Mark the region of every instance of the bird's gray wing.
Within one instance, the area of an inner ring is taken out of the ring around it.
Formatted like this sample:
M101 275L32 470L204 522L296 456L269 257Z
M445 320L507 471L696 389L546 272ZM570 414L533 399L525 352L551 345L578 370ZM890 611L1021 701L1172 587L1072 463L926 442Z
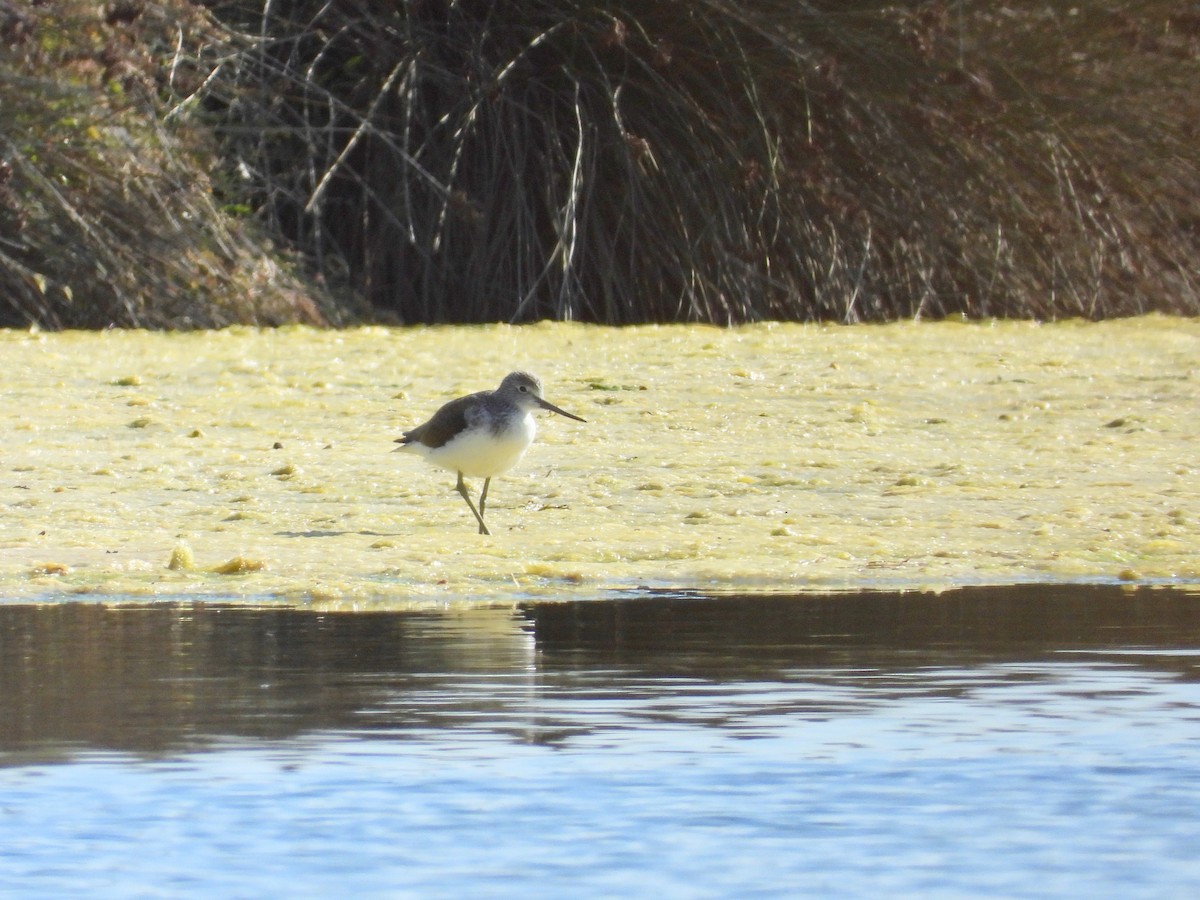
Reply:
M431 448L440 448L468 426L467 411L471 406L476 394L452 400L444 405L426 422L404 433L401 438L396 439L397 443L406 444L418 441Z

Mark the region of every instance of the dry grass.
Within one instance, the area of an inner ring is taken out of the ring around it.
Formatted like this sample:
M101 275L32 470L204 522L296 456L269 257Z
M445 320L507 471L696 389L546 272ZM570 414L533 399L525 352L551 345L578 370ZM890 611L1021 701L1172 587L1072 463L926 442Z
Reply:
M654 4L459 0L209 0L210 17L181 0L169 4L116 3L140 36L117 61L137 50L145 103L104 99L101 118L42 114L33 139L17 140L29 126L0 124L1 156L47 215L39 232L25 202L0 201L0 235L16 207L22 253L0 236L0 277L27 286L9 299L27 318L65 324L65 310L90 306L115 322L208 324L246 313L224 304L256 290L275 299L250 318L322 317L264 244L264 234L299 254L308 272L366 303L323 318L373 317L405 322L579 319L611 323L669 320L727 323L766 318L855 321L924 316L1101 317L1159 311L1200 314L1200 153L1200 14L1184 0L1004 5L975 0L890 4L836 0L665 0ZM74 80L61 102L78 109L120 79L110 72ZM131 192L120 160L148 167ZM11 65L0 72L3 94L20 94ZM86 302L75 272L97 272ZM74 303L52 302L56 284L70 287ZM35 93L64 90L44 73ZM176 289L201 283L201 302ZM83 141L72 118L100 135ZM211 160L203 129L220 138Z
M1200 311L1195 260L1198 217L1196 16L1178 2L1075 6L1050 2L1018 11L972 0L897 5L783 0L630 3L318 2L222 3L217 9L257 38L207 86L231 152L257 192L252 199L275 229L305 249L319 269L334 264L375 307L405 321L577 318L613 323L652 320L737 321L760 318L863 320L918 316L1111 316L1153 310Z
M0 1L0 91L4 112L0 119L0 324L64 328L140 327L161 328L215 327L235 323L325 322L308 289L279 256L258 227L227 214L215 201L208 174L214 160L201 135L166 127L158 100L162 71L154 53L163 58L172 34L204 29L203 17L185 8L167 9L149 5L60 2L33 5Z

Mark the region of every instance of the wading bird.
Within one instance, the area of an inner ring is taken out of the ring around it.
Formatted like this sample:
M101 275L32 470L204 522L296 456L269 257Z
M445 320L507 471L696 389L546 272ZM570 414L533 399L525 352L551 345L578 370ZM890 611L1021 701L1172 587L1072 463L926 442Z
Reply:
M580 422L586 421L544 400L541 380L528 372L516 371L506 376L496 390L482 391L449 401L426 422L405 433L395 441L401 445L398 450L415 452L434 464L457 473L457 490L475 515L481 534L490 534L484 520L485 503L491 478L506 472L518 463L534 439L537 432L532 410L542 408ZM477 509L469 495L463 476L485 478Z

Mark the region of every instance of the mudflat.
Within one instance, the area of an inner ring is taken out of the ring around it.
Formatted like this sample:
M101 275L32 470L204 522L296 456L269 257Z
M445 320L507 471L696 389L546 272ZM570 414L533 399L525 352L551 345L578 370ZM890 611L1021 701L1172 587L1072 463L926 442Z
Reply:
M728 329L682 326L611 328L566 324L479 327L231 330L181 333L0 331L4 515L0 523L0 597L10 601L212 599L357 608L509 603L530 597L576 599L638 589L785 592L1076 581L1200 584L1200 321L1154 316L1102 323L904 323L884 326L758 325ZM449 474L394 449L393 440L454 396L493 386L518 367L540 375L548 400L589 420L585 424L539 415L539 436L520 465L491 484L487 537L480 535Z

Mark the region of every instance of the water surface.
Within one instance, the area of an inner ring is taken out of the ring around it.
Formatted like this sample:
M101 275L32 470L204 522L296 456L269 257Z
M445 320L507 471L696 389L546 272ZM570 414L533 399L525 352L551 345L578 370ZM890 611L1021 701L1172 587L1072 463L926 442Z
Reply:
M965 589L938 594L870 592L768 597L662 594L497 608L347 614L196 602L114 607L96 604L0 605L0 874L6 889L23 896L230 896L364 894L391 896L1047 896L1187 897L1200 889L1194 850L1200 806L1200 594L1168 589L1031 586Z

